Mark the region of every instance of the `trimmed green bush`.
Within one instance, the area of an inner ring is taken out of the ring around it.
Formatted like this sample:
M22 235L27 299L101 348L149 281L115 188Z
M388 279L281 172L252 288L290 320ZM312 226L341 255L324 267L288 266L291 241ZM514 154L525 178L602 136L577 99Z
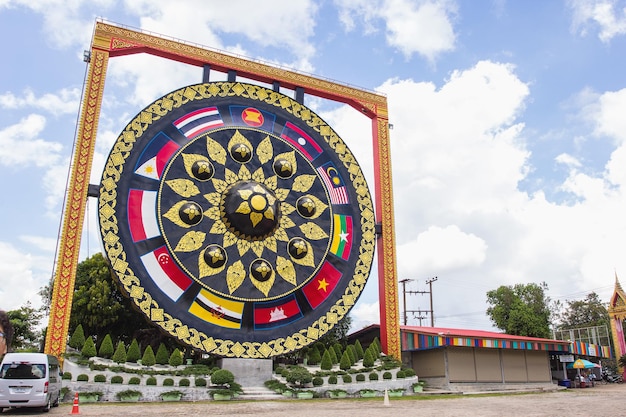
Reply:
M314 377L312 381L313 386L319 387L317 386L322 386L324 382L322 377Z
M156 364L163 365L169 364L168 363L170 354L169 352L163 343L161 343L158 348L155 357Z
M97 353L95 344L92 337L90 336L89 336L82 347L81 354L84 358L88 358L96 356Z
M350 359L351 365L354 365L356 363L357 359L356 352L355 354L355 349L353 345L348 345L346 349L346 351L348 354Z
M406 375L404 370L399 370L396 374L396 378L399 379L403 379L407 376Z
M377 381L379 380L379 376L377 372L371 372L369 375L369 380L372 381Z
M368 349L364 352L363 365L365 367L371 367L374 365L374 361L372 353L373 352L369 349Z
M329 349L325 350L321 360L320 367L323 370L331 370L333 365L332 363L330 351L333 351L332 347L331 349Z
M344 371L350 369L352 365L348 351L347 350L342 353L339 367Z
M124 342L120 341L117 346L112 358L113 361L119 364L124 363L127 361L127 356L125 347Z
M364 358L364 351L361 344L359 340L357 339L354 344L355 352L357 356L357 360L360 360Z
M163 381L162 385L165 386L174 386L174 380L171 378L165 378Z
M364 374L359 373L359 374L356 375L356 381L359 382L364 382L365 380L366 379Z
M342 376L342 379L344 383L351 383L352 381L352 376L348 374Z
M201 377L197 377L196 379L195 377L194 385L197 387L206 387L207 383L206 379Z
M102 374L96 374L94 377L94 382L101 383L107 382L106 381L106 376Z
M75 349L82 349L82 348L86 341L82 324L79 324L74 331L69 341L69 346Z
M407 378L412 377L416 375L415 370L411 368L406 368L405 370L404 368L405 375Z
M127 354L127 361L133 363L137 362L141 357L141 353L140 350L139 345L136 339L133 339L128 349Z
M115 375L113 376L112 376L110 381L112 385L113 384L122 384L123 382L123 377L119 375Z
M331 361L331 364L334 365L339 363L339 359L335 350L332 346L328 349L328 350Z
M331 375L328 379L328 384L332 385L336 385L338 382L337 376L333 375Z
M212 384L217 385L227 385L234 382L234 376L232 372L228 370L224 369L219 369L214 371L211 376L211 380Z
M141 381L142 380L138 377L134 376L130 378L128 382L129 385L139 385Z
M144 351L142 358L142 365L147 366L152 366L156 364L156 359L152 348L149 344Z
M82 382L88 382L89 380L89 376L86 374L79 374L77 377L77 381Z
M71 380L72 378L72 376L71 372L66 372L68 371L64 372L63 371L62 380Z
M317 345L314 345L310 350L308 354L308 364L311 365L318 365L322 359L320 351Z
M110 334L106 334L100 345L98 352L99 356L103 358L109 359L113 356L114 350L112 340Z
M182 365L183 361L183 356L179 349L177 348L176 347L170 356L168 362L170 366L176 367Z
M386 380L391 380L392 378L392 373L387 371L383 373L383 379Z
M157 384L157 379L153 376L151 376L147 378L146 383L147 386L156 386Z
M189 387L190 385L190 380L187 378L181 378L178 385L181 387Z
M305 368L301 366L295 366L289 369L289 373L285 377L287 382L294 384L298 386L302 386L306 384L311 382L313 377L311 373Z

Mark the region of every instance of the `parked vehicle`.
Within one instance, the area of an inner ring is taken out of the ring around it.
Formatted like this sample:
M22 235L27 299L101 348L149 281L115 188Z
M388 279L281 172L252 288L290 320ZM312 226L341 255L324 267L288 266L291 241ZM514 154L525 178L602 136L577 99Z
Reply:
M5 408L38 407L47 412L53 406L58 406L62 383L61 373L58 358L42 353L6 353L0 366L0 412Z
M616 374L604 369L603 368L602 375L602 380L606 382L607 383L622 383L623 379L622 375Z

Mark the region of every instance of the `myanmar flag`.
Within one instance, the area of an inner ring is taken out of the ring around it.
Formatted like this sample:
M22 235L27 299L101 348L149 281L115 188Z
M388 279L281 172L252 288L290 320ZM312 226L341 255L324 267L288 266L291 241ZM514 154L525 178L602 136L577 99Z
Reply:
M345 260L349 259L352 242L352 217L344 215L334 214L333 217L333 238L331 243L330 252Z

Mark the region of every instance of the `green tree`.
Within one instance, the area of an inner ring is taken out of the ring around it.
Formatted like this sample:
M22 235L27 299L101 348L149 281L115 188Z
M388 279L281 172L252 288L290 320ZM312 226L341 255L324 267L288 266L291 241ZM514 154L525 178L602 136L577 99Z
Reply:
M127 352L127 361L132 363L136 362L141 358L141 354L139 345L136 339L133 339L131 343Z
M319 351L317 346L312 346L314 347L310 349L308 356L308 363L311 365L317 365L319 364L321 360L321 356L320 351Z
M301 366L295 366L288 370L286 377L286 381L297 386L303 386L306 384L311 382L313 378L312 374L305 368Z
M170 356L168 362L170 366L176 367L182 365L183 361L183 356L181 352L178 348L175 348L171 355Z
M86 340L84 346L82 347L81 354L83 357L88 358L96 356L97 353L95 344L92 337L90 335Z
M110 359L114 352L111 336L108 333L104 338L102 342L98 351L99 356L103 358Z
M112 357L112 359L114 362L119 364L124 363L127 361L127 354L124 343L121 341L119 341L115 351Z
M354 344L355 350L355 352L357 356L357 360L360 360L364 358L364 351L361 344L359 340L357 339Z
M487 313L494 325L508 334L523 336L546 338L550 337L550 325L552 313L550 307L550 299L545 293L549 287L545 283L539 284L532 283L528 284L517 284L513 286L501 286L497 289L487 292L487 301L489 305Z
M345 346L347 341L347 335L350 330L352 321L350 316L346 315L327 333L321 338L319 340L325 347L334 345L335 343L339 343Z
M156 360L153 349L149 344L144 351L142 358L142 365L147 366L152 366L156 364Z
M326 350L325 350L323 355L322 356L320 367L323 370L331 370L333 365L330 352L334 350L330 348Z
M170 355L167 349L163 343L161 343L158 348L157 351L155 359L157 364L161 365L165 365L168 364L169 356Z
M332 346L328 348L329 355L331 360L331 364L334 365L334 364L338 364L339 360L337 356L336 352L333 346Z
M565 309L560 315L560 329L564 330L583 327L591 327L596 326L609 325L610 323L607 307L600 299L597 293L592 292L588 294L584 300L570 301L566 301L567 305Z
M336 356L337 358L337 362L334 363L338 363L343 353L343 348L341 344L337 342L332 345L332 346L335 351Z
M85 343L85 337L82 325L78 323L78 325L74 331L69 341L69 346L73 348L78 350L82 348Z
M72 303L69 327L71 331L77 328L79 324L82 324L85 335L94 337L99 341L107 334L110 334L114 339L128 341L137 329L151 328L142 314L135 309L133 304L120 289L117 282L112 275L107 261L100 252L78 264L76 275L75 289Z
M14 329L14 333L12 343L12 349L15 351L29 351L38 352L42 343L42 332L37 329L42 317L41 311L33 308L30 302L26 302L26 304L16 310L7 311L7 315Z
M354 345L348 345L346 348L346 352L347 352L352 366L353 365L356 363L356 355Z
M352 365L349 354L348 354L347 350L342 354L339 366L340 368L341 369L345 371L351 368Z
M231 371L224 369L216 369L211 375L211 382L216 385L231 385L234 381L234 375Z
M373 367L375 362L373 356L372 349L367 348L364 353L363 364L364 367L369 368Z

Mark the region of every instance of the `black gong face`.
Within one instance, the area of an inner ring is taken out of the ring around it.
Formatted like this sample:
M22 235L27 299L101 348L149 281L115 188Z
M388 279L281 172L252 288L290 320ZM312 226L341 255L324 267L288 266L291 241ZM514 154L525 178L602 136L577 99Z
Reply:
M297 350L319 339L344 317L356 302L368 278L374 251L374 216L371 198L358 163L335 132L310 110L282 94L258 86L239 83L209 83L185 87L160 98L141 112L122 132L111 151L103 174L100 196L100 227L106 253L122 286L148 319L185 343L216 355L236 357L269 357Z

